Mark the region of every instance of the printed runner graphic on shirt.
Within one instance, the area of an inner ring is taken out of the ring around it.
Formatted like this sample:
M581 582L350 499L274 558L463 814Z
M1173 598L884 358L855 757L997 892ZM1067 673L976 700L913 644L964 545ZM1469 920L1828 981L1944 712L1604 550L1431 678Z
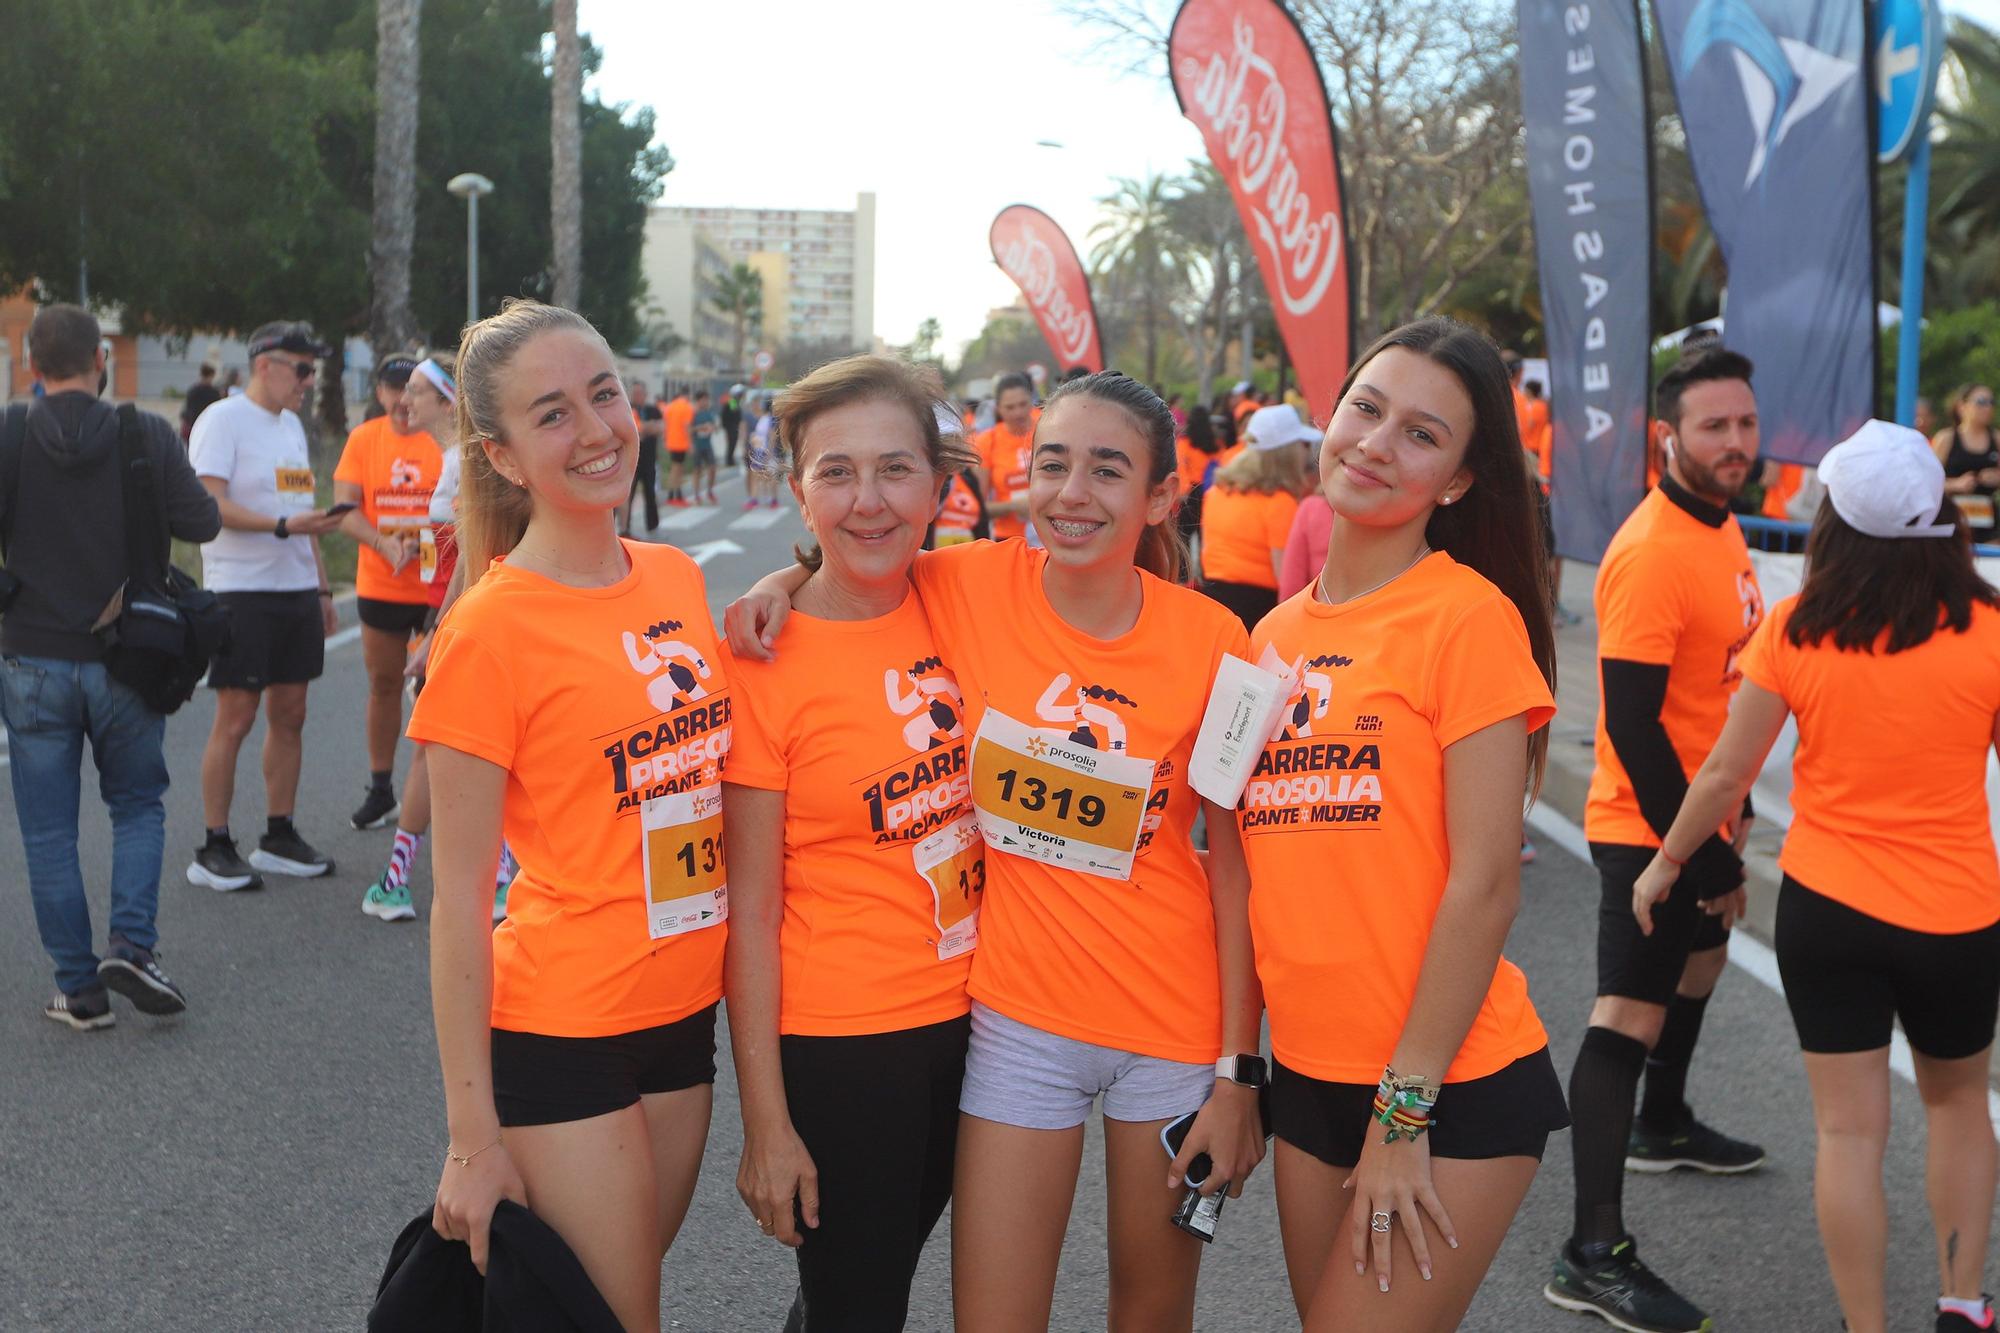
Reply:
M1743 633L1729 646L1721 684L1732 687L1743 679L1738 660L1764 617L1764 605L1760 588L1753 570L1743 570L1736 575L1736 589L1742 609Z
M1331 826L1379 829L1383 810L1381 718L1358 714L1344 733L1326 723L1337 692L1335 670L1352 665L1353 659L1331 654L1307 658L1296 693L1287 705L1279 735L1266 746L1244 790L1240 825L1245 835Z
M372 496L377 528L386 534L417 535L427 520L432 487L425 485L421 461L398 456L391 461L388 473L388 485L376 489Z
M982 719L973 754L973 798L981 829L990 847L1086 873L1122 880L1130 876L1134 859L1158 825L1168 796L1162 765L1127 754L1127 724L1113 706L1136 710L1138 703L1111 686L1075 683L1069 674L1060 672L1040 695L1036 715L1045 725L1035 729L989 706Z
M637 806L641 823L644 887L649 935L657 939L714 926L728 919L727 886L720 780L729 748L729 699L710 691L713 667L698 649L676 637L684 628L683 621L668 618L620 635L627 664L645 681L644 698L655 719L628 733L614 734L604 748L620 816Z
M940 658L930 655L906 667L889 667L884 670L884 700L892 715L906 719L901 736L916 756L865 776L857 785L878 846L898 842L911 843L914 867L932 889L938 958L946 961L977 947L977 916L986 881L983 843L968 807L972 788L965 756L962 690Z

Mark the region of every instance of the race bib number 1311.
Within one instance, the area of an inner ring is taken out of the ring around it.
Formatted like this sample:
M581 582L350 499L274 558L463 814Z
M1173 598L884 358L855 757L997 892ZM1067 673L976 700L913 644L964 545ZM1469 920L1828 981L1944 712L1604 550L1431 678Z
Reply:
M708 928L728 919L726 863L724 857L722 796L720 784L648 799L642 806L643 858L648 931L651 938L658 939Z

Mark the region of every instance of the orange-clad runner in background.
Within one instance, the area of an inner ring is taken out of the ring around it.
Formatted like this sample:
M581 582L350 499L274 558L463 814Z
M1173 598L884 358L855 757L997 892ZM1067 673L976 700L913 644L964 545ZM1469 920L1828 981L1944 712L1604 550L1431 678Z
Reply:
M1503 719L1525 714L1531 735L1556 711L1517 610L1489 581L1436 551L1386 587L1335 606L1320 602L1309 586L1262 621L1252 641L1253 656L1269 647L1286 663L1304 658L1303 682L1245 789L1238 816L1254 886L1250 903L1258 971L1266 995L1274 1054L1287 1067L1322 1081L1373 1085L1390 1062L1408 1019L1450 865L1442 752L1454 743ZM1443 1081L1477 1080L1548 1045L1519 969L1504 958Z
M1761 594L1740 529L1732 513L1711 527L1657 488L1646 496L1609 543L1596 580L1599 658L1668 667L1666 691L1659 718L1687 776L1697 772L1720 734L1741 672L1738 657L1763 615ZM1658 836L1644 817L1630 779L1613 745L1600 707L1595 731L1595 766L1586 804L1585 831L1590 842L1657 848ZM1717 597L1717 589L1734 587L1736 597Z
M941 661L922 605L913 592L897 611L869 620L835 621L792 612L779 635L775 661L733 660L734 735L727 778L733 784L784 793L783 923L780 929L780 1032L788 1035L849 1036L902 1031L958 1018L971 1008L966 985L973 958L971 926L983 894L986 863L971 815L960 687ZM954 850L941 845L957 823L970 840Z
M1025 499L1029 482L1033 440L1033 428L1022 434L1016 434L1002 421L977 436L973 444L987 475L992 498L997 502L1006 503ZM990 519L993 538L999 540L1026 535L1026 519L1019 514L995 514Z
M1780 869L1814 892L1888 924L1929 934L1968 934L2000 921L2000 872L1985 794L1985 777L2000 686L2000 609L1974 601L1965 633L1941 628L1922 644L1894 653L1841 651L1828 638L1811 647L1794 646L1785 633L1797 597L1779 601L1739 659L1743 677L1781 697L1798 719L1799 743L1793 762L1792 819L1780 857ZM1921 739L1921 759L1885 771L1881 756L1884 738Z
M362 423L350 433L334 473L334 480L355 484L361 490L360 513L378 531L417 537L428 523L429 500L441 474L442 457L438 444L427 432L396 433L387 414ZM413 559L397 574L380 554L364 545L357 553L356 592L361 598L414 605L428 604L429 594L418 559Z
M1215 485L1206 492L1203 504L1200 557L1202 577L1206 580L1232 582L1273 589L1279 586L1273 552L1282 552L1299 505L1298 498L1285 490L1268 494L1230 489L1227 485Z
M563 1037L606 1037L673 1023L717 1002L722 991L724 912L678 911L670 923L649 919L683 900L708 897L725 886L718 791L713 815L648 832L642 806L652 797L717 789L730 744L731 698L699 567L674 547L626 541L630 572L608 588L573 588L499 562L452 607L437 633L409 731L411 739L448 746L508 770L502 831L522 867L510 890L507 918L493 931L492 1025L497 1029Z
M1803 484L1804 468L1801 464L1781 464L1778 479L1765 488L1761 511L1764 517L1779 520L1789 519L1788 504Z
M675 397L662 408L663 433L663 444L668 453L685 454L692 448L692 438L691 425L695 410L690 398L683 392Z
M1202 595L1141 572L1144 602L1136 626L1118 639L1100 640L1068 625L1049 604L1041 574L1048 555L1020 544L977 543L919 556L912 572L941 645L963 688L970 734L995 711L1048 739L1143 761L1153 769L1151 786L1131 797L1145 806L1129 880L1089 874L1002 852L989 854L987 898L970 983L971 997L1010 1018L1073 1040L1183 1063L1212 1062L1221 1054L1222 1018L1211 889L1189 839L1200 799L1187 784L1188 759L1222 655L1247 653L1246 635L1237 619ZM1125 818L1114 794L1103 827Z

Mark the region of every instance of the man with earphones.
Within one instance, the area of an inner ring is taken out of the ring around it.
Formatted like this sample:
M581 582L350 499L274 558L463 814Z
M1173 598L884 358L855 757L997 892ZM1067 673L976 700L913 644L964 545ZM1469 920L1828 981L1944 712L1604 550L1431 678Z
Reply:
M1686 1074L1710 995L1725 965L1729 927L1742 908L1742 850L1750 822L1749 806L1695 851L1650 935L1640 933L1631 909L1632 887L1675 818L1688 784L1722 731L1740 675L1736 660L1763 616L1762 599L1740 528L1728 505L1750 477L1760 446L1751 361L1718 345L1689 354L1658 381L1655 412L1664 429L1665 465L1660 484L1630 515L1608 545L1595 584L1601 699L1584 829L1601 879L1596 998L1569 1083L1575 1182L1575 1229L1557 1257L1546 1297L1563 1308L1604 1314L1620 1327L1693 1333L1713 1327L1705 1315L1641 1263L1621 1212L1624 1171L1664 1172L1681 1166L1711 1174L1739 1174L1763 1164L1765 1152L1700 1123L1685 1102ZM1647 1087L1635 1119L1634 1100L1643 1070Z

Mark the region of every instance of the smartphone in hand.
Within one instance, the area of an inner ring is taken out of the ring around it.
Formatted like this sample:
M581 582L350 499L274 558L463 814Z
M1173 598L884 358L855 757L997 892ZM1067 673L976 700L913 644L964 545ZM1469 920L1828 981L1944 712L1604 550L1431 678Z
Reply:
M325 511L328 517L340 517L358 508L358 503L351 501L345 501L334 504Z
M1212 1161L1206 1153L1198 1153L1188 1164L1183 1179L1188 1188L1178 1209L1170 1220L1177 1227L1205 1243L1213 1243L1220 1213L1227 1198L1227 1182L1206 1198L1197 1188L1206 1181L1213 1167ZM1194 1122L1196 1113L1191 1112L1165 1125L1161 1133L1162 1144L1171 1160L1178 1155Z

